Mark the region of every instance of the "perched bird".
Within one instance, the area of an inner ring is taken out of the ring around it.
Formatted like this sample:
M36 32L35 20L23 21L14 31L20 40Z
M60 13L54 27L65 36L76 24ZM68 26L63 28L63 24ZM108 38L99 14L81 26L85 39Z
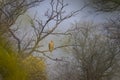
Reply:
M48 46L49 46L49 51L52 52L54 48L54 42L51 40Z

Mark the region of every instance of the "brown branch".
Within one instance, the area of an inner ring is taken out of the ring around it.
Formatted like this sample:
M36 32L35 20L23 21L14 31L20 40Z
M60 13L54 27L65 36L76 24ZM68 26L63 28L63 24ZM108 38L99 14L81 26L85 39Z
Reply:
M61 46L55 47L54 50L61 48L70 47L79 46L81 45L63 45ZM44 53L45 52L49 52L49 50L45 50L41 51L39 50L35 50L35 52Z
M38 20L34 20L39 24L39 28L34 25L33 29L34 29L36 35L36 39L35 43L33 47L29 53L29 54L33 53L36 49L40 42L41 41L45 38L51 34L55 34L53 33L55 29L59 26L59 24L65 20L70 18L75 15L75 14L79 12L78 10L70 13L71 14L69 14L65 16L63 16L64 12L63 14L64 10L63 10L67 5L63 3L65 2L58 0L57 0L57 4L54 3L55 0L51 0L51 4L50 2L51 7L51 11L47 10L47 13L46 11L45 15L48 19L44 22L46 23L39 22ZM55 24L53 28L48 32L44 35L41 34L45 32L44 31L45 27L52 21L55 21Z
M44 56L49 59L54 61L58 61L67 62L69 62L62 59L54 58L53 58L49 56L44 53L42 53L43 55Z
M21 41L14 33L11 29L8 29L12 36L17 42L18 48L18 54L21 50Z
M49 35L71 35L71 33L56 33L54 32ZM45 34L49 32L43 32L41 33L45 33Z

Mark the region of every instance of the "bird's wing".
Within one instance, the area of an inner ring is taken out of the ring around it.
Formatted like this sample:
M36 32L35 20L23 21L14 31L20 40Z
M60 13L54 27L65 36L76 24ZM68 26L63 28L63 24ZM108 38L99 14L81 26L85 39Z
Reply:
M54 49L54 41L52 44L52 49Z

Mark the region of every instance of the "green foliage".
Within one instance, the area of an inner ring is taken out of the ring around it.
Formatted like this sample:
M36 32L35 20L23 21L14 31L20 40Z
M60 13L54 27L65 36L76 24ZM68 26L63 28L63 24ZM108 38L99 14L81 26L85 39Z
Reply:
M28 80L26 79L33 80L46 80L47 78L45 70L46 70L46 66L43 59L38 58L31 55L27 57L24 59L19 57L19 55L15 53L15 51L13 49L12 45L10 46L11 45L7 43L7 39L3 38L0 37L0 41L1 39L0 44L0 75L1 75L0 79L2 78L4 80Z
M17 56L16 56L14 51L11 50L13 49L9 47L8 49L5 45L6 44L7 44L4 38L0 38L1 42L0 40L0 75L3 77L0 77L4 80L26 80L26 73L24 69L22 67L19 60L18 60Z

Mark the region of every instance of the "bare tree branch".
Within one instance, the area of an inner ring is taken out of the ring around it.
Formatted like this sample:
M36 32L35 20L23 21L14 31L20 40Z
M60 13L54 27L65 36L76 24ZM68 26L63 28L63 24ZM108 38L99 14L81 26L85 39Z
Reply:
M57 34L61 35L59 34L64 35L68 35L68 33L54 33L55 30L63 21L68 19L74 16L80 11L82 10L71 11L73 12L67 14L66 12L67 15L65 15L65 11L64 8L69 5L67 4L66 4L62 1L64 0L51 0L50 5L52 7L45 12L45 16L47 17L47 20L44 22L40 20L41 21L31 19L31 24L33 29L36 36L35 35L36 39L32 48L28 53L31 54L32 53L37 49L39 49L37 47L41 41L47 37L48 36L52 34L53 35ZM50 22L54 22L53 27L47 32L46 33L45 29ZM38 25L37 27L34 23L37 23Z

